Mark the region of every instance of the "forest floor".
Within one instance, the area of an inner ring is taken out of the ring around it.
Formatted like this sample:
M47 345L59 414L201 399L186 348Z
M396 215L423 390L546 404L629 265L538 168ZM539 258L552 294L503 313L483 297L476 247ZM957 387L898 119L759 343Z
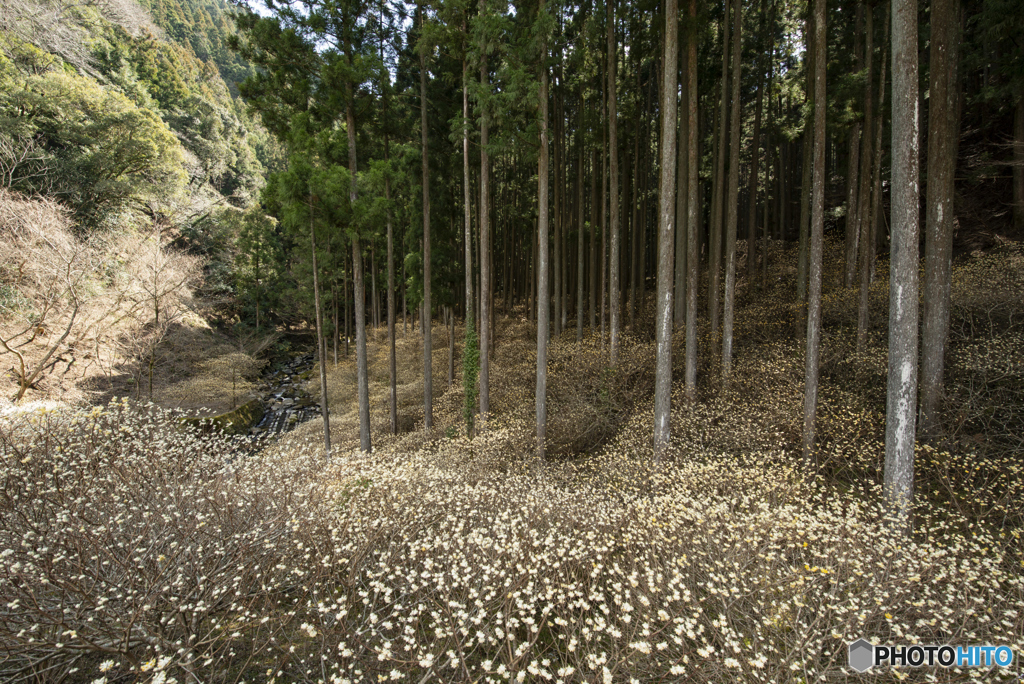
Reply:
M17 583L0 578L2 604L28 606L23 621L0 621L9 650L0 675L44 656L53 668L121 681L353 681L772 682L847 681L847 644L863 637L877 644L1005 645L1024 654L1024 444L1024 250L1017 242L961 257L956 264L942 440L917 448L913 532L895 529L881 500L886 370L887 262L880 260L871 294L873 328L867 350L855 352L856 293L838 287L840 245L829 241L823 309L822 383L818 413L818 468L809 470L799 454L804 364L793 293L794 247L772 243L766 289L750 289L739 279L734 377L723 391L709 331L702 329L698 402L688 407L681 393L682 337L676 334L671 451L659 465L651 457L654 340L625 332L617 369L608 370L598 334L577 343L574 325L552 341L549 357L549 454L543 465L534 461L535 328L520 309L497 317L491 368L491 417L476 438L464 437L460 377L462 330L456 327L455 381L449 389L447 332L436 326L433 338L434 429L423 430L421 337L412 331L397 340L399 435L389 435L387 347L383 330L372 332L369 347L373 452L359 453L353 356L328 369L333 458L324 461L321 422L307 421L256 455L229 438L178 431L164 414L116 404L70 420L53 411L1 427L4 445L22 444L4 460L11 510L26 511L2 531ZM1008 681L1019 674L1014 668L875 668L876 681ZM15 542L27 534L15 521L31 521L34 549ZM637 331L651 329L649 311L638 318Z

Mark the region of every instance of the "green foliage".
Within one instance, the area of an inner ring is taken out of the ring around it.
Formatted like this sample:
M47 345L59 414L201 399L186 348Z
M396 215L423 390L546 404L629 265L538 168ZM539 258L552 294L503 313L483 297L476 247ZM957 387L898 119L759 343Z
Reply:
M150 110L138 107L121 92L100 87L93 79L60 71L48 71L39 75L5 74L15 86L0 93L0 134L33 139L44 154L37 164L46 168L46 174L36 174L25 181L26 190L56 194L71 205L80 221L94 226L125 208L139 208L159 199L173 197L185 188L184 155L177 139L164 122Z
M251 311L255 314L256 328L260 328L260 311L266 312L277 304L278 283L281 276L280 270L283 263L283 254L275 220L267 215L257 206L242 214L234 217L240 224L236 243L238 251L235 261L236 269L235 274L237 291L247 313Z
M269 164L274 156L256 122L244 111L221 76L237 80L250 73L242 58L228 50L227 39L233 28L225 4L216 1L183 8L174 0L149 4L160 26L173 14L180 29L167 31L168 40L155 37L143 11L130 0L114 6L85 3L56 14L50 24L42 25L26 3L6 9L0 39L0 136L7 147L23 150L29 140L38 154L19 166L7 182L13 189L59 197L74 209L79 222L94 227L110 222L139 221L138 214L160 214L182 227L205 217L209 207L229 196L237 205L248 206L262 182L262 156Z

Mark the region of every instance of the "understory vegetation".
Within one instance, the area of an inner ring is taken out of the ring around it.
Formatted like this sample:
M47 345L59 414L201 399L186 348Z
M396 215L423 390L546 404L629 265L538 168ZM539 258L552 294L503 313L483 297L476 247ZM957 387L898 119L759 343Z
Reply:
M491 414L473 439L465 438L459 378L436 400L433 430L423 430L420 337L414 330L399 340L398 401L403 433L387 435L387 352L382 334L370 335L370 381L375 447L369 454L357 450L354 371L346 361L328 370L335 457L325 462L319 421L309 422L259 451L247 440L183 429L176 413L123 400L95 409L42 408L7 413L0 422L3 487L0 494L0 677L6 681L197 682L273 681L554 682L798 682L846 680L846 644L862 636L880 643L1003 644L1024 652L1024 485L1019 458L1024 406L1023 252L1017 244L961 258L954 270L953 319L943 438L917 449L913 534L896 534L881 502L886 358L882 320L862 353L855 353L856 298L839 287L841 244L828 243L817 472L808 471L799 455L803 356L793 332L798 313L774 272L768 291L741 291L733 383L722 391L703 337L700 401L687 407L680 386L674 398L670 456L655 466L650 436L653 341L626 334L617 371L606 371L598 334L576 344L573 330L552 341L549 359L549 458L536 464L530 382L535 368L534 328L517 309L497 320L492 361ZM959 681L1016 676L989 669L897 668L871 674L878 681ZM447 387L447 340L441 327L435 330L434 387ZM772 270L792 268L796 249L773 244ZM888 297L884 262L871 292L878 312Z

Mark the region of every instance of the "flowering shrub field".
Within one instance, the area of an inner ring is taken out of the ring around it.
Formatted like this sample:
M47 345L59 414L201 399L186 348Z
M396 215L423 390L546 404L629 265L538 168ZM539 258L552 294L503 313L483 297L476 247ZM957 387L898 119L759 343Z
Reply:
M655 466L649 441L652 407L644 394L651 343L626 336L618 383L601 373L597 341L553 343L551 385L565 452L539 468L531 462L533 418L522 385L534 360L518 346L528 326L512 322L494 354L495 415L472 441L447 428L462 417L459 383L438 400L438 429L378 441L374 453L339 452L327 463L314 428L295 430L270 449L216 433L201 435L182 427L177 414L122 401L86 410L50 406L0 417L0 680L44 682L776 682L853 681L846 644L862 636L880 644L1004 644L1024 655L1024 560L1021 471L983 428L980 441L958 431L949 442L919 449L915 526L911 536L893 533L880 502L881 430L877 384L884 381L885 355L874 345L860 355L843 352L844 336L835 332L820 412L821 470L808 475L796 450L802 387L799 345L774 333L739 352L733 386L690 407L675 397L671 456ZM1019 368L1000 356L1020 331L1010 319L992 341L975 340L952 374L951 393L982 372L1014 377ZM1017 671L928 667L876 670L873 681L1010 681ZM571 433L600 419L602 439Z

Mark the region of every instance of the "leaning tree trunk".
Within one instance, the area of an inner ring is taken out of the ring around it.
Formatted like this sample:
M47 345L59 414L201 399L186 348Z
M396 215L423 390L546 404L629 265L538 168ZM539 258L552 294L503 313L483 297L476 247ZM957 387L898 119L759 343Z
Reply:
M807 337L805 364L805 387L803 441L803 454L805 465L810 466L814 463L815 424L819 374L823 233L825 165L826 66L825 53L825 0L814 0L814 39L813 142L811 220Z
M918 110L918 63L917 0L893 0L892 48L893 52L892 161L889 351L886 426L886 453L884 477L884 496L898 527L907 527L913 488L918 358L919 123Z
M674 273L673 236L675 219L676 161L678 32L678 0L665 0L666 22L664 44L661 122L661 174L659 194L658 262L656 308L656 352L654 449L655 459L660 460L669 447L672 368L672 289Z
M926 243L924 283L924 310L922 337L920 404L920 433L927 437L934 437L940 429L939 412L943 384L944 356L949 326L952 248L954 221L954 179L959 139L957 70L959 13L958 0L931 0L931 23L927 190Z

